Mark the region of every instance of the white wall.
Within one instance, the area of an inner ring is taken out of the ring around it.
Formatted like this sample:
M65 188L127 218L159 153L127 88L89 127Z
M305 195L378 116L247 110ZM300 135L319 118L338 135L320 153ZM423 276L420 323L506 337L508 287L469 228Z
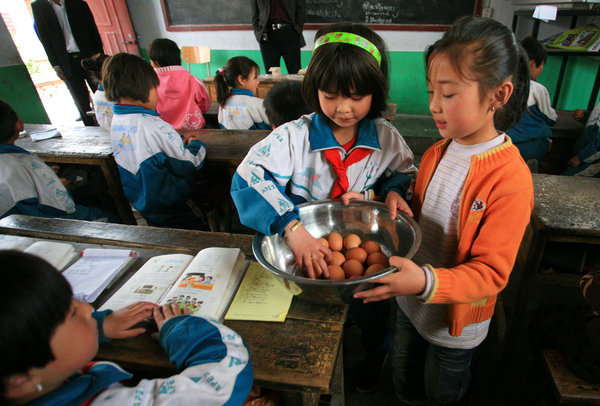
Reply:
M226 31L205 31L179 32L167 31L161 7L160 0L127 0L134 27L138 34L140 46L144 49L155 38L169 38L181 45L209 45L212 49L239 50L259 50L258 44L252 30ZM386 42L390 51L422 51L429 45L442 36L441 32L387 31L379 31ZM492 18L499 20L510 27L512 23L513 6L510 0L484 0L483 5L493 9ZM308 45L303 50L310 49L316 30L304 30L304 36Z

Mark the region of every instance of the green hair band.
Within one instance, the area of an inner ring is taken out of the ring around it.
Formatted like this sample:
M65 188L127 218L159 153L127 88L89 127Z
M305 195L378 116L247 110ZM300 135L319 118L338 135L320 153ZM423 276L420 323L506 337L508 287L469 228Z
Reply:
M375 45L364 37L352 33L342 32L330 32L318 38L315 42L313 51L317 49L319 46L330 43L345 43L357 46L370 53L376 60L379 66L381 66L381 54Z

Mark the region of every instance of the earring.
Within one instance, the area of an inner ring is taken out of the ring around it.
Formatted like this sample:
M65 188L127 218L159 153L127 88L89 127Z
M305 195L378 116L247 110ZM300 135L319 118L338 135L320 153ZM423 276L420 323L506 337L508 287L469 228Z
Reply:
M41 384L37 384L36 386L37 392L41 392L43 390L43 386Z
M496 107L494 106L493 107L492 105L491 110L493 113L496 109Z

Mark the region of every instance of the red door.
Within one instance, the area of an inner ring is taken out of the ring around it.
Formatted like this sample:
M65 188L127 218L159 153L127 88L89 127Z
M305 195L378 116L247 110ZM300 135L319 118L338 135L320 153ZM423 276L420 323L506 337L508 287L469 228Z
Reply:
M133 27L126 2L126 0L85 0L90 8L102 39L105 53L109 55L121 52L131 53L139 56L140 54L136 34Z

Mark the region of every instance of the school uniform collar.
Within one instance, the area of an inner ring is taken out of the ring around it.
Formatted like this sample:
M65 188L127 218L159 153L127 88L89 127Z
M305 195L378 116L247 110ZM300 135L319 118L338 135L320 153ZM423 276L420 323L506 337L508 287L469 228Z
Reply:
M253 97L256 97L250 90L238 88L232 88L230 92L230 95L245 95Z
M334 136L329 124L330 120L326 116L315 113L312 119L309 131L309 142L312 151L318 151L335 148L342 148ZM376 126L374 120L363 118L359 123L358 135L355 143L348 154L354 149L360 147L375 150L381 150Z
M76 404L79 405L101 392L112 384L124 380L129 379L133 376L128 373L115 364L110 362L96 362L84 373L78 373L70 377L62 386L51 392L29 403L30 406L40 406Z
M130 105L119 104L115 104L113 109L114 115L135 114L145 114L157 116L162 116L154 110L147 109L140 106Z
M25 154L31 154L30 152L18 146L11 144L0 144L0 154L20 153Z

